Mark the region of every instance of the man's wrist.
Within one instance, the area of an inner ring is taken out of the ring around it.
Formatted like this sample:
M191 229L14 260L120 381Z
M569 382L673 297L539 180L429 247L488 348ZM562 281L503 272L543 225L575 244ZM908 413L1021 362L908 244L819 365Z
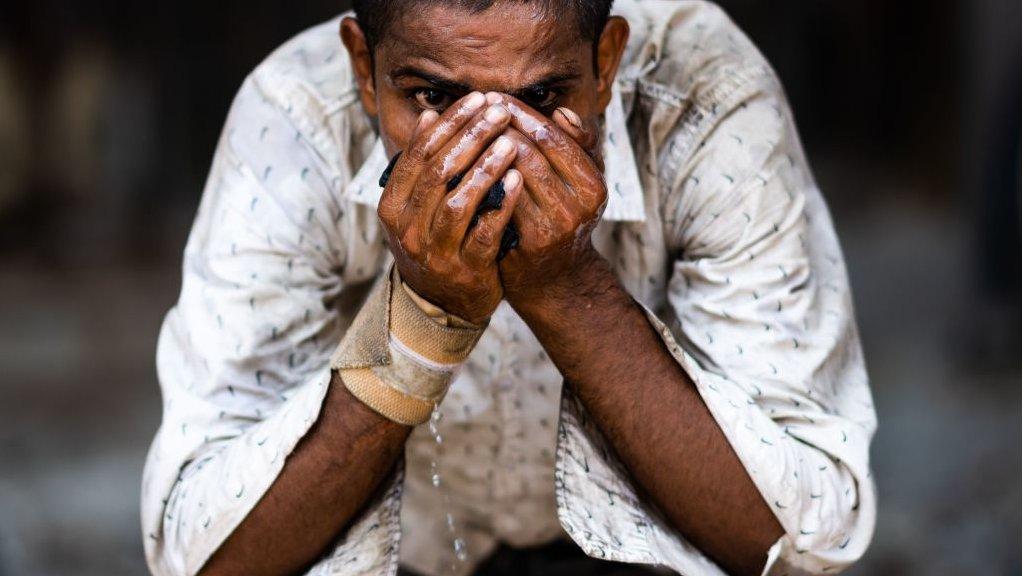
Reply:
M413 298L413 292L406 290L396 269L391 272L372 292L333 356L331 367L337 370L345 386L356 398L390 420L407 425L415 425L426 421L431 411L443 398L457 369L470 353L483 331L483 327L448 324L447 319L442 323Z
M576 314L583 313L606 300L620 296L622 289L617 278L606 261L592 246L564 273L550 279L538 289L532 290L527 294L509 298L509 303L524 320L533 327L533 323L557 319L572 319Z
M632 312L637 312L636 302L621 284L608 262L595 253L595 257L580 262L571 276L566 276L546 287L543 297L533 298L513 306L544 348L561 373L571 382L584 381L579 377L594 368L584 366L599 361L607 367L610 359L606 354L596 359L591 353L595 335L606 337L623 329Z
M408 296L419 308L426 315L442 326L453 326L458 328L475 329L479 329L486 326L487 321L483 321L476 323L465 320L454 314L449 313L442 308L430 302L421 296L411 287L403 281L402 286Z

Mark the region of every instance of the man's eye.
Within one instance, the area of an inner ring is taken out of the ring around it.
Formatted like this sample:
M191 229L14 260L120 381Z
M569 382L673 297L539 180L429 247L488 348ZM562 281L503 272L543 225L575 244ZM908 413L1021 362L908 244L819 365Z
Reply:
M446 93L442 91L428 88L421 88L414 91L413 95L418 105L423 109L436 110L440 110L446 107L450 104L450 96Z
M529 91L523 95L528 104L539 109L543 109L551 107L558 97L558 93L554 90L547 88L536 88Z

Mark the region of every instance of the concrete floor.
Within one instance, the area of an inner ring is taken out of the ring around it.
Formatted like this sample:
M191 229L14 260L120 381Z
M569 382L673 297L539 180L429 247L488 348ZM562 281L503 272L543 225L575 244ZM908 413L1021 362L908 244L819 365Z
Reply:
M1003 309L983 302L971 282L965 230L945 212L912 205L894 205L863 211L854 220L837 219L847 257L881 425L873 447L873 466L881 500L878 526L872 549L851 574L1020 574L1021 403L1018 308ZM160 401L152 361L161 317L174 300L180 283L177 260L144 267L130 264L55 272L16 259L0 266L0 575L131 575L144 573L138 515L139 478L147 445L158 424Z

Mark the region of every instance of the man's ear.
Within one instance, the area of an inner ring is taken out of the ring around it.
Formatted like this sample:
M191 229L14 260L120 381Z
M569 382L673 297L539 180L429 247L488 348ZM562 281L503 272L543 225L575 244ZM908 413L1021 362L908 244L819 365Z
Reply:
M612 87L629 35L629 24L625 19L619 16L611 16L605 26L598 41L596 53L597 60L596 67L598 79L598 101L600 110L604 110L610 102L612 94Z
M373 62L371 53L364 34L356 19L351 17L344 17L340 25L340 36L348 52L352 69L358 84L361 102L366 113L373 118L377 118L377 106L373 72Z

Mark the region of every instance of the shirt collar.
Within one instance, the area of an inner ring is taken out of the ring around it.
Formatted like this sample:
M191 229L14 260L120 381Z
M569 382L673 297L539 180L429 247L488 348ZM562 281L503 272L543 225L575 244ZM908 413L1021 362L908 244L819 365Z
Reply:
M645 218L643 192L626 124L626 116L618 83L614 83L611 101L605 112L602 147L605 163L605 178L608 190L608 201L601 219L613 221L643 222ZM354 177L345 188L344 197L349 200L376 208L383 190L378 185L379 178L388 163L382 140L378 137L371 152Z

